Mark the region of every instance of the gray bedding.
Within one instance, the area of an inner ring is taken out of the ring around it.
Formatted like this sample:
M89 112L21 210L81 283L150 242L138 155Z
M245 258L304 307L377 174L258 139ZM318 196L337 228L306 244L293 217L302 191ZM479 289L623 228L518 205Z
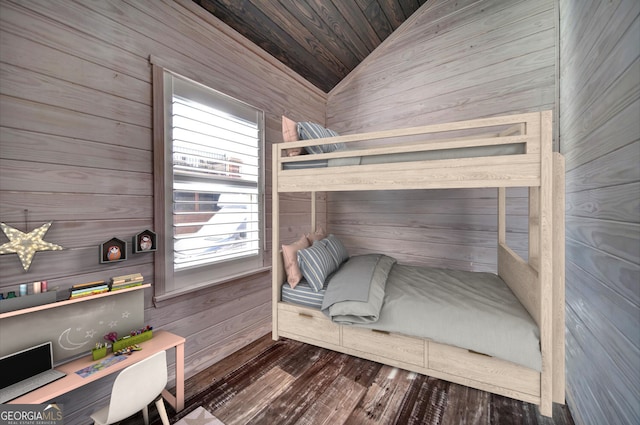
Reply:
M352 257L342 265L338 272L333 275L326 290L321 309L334 323L347 324L359 324L376 323L379 319L379 314L385 298L385 288L389 273L396 262L393 258L380 254L372 254Z
M539 345L539 328L505 283L496 274L420 267L396 264L392 260L384 288L383 302L378 301L379 294L370 297L367 302L353 300L354 295L347 295L342 302L339 294L330 294L346 287L350 293L349 282L355 282L352 269L348 279L333 281L336 277L340 278L342 269L335 273L328 285L322 310L336 322L430 339L437 342L472 350L519 364L537 371L541 371L541 355ZM378 293L381 285L373 279L367 291L373 294ZM364 281L377 272L363 270ZM389 260L377 260L374 268L383 263L388 267ZM343 267L347 265L356 257L352 257ZM328 294L333 298L327 300Z

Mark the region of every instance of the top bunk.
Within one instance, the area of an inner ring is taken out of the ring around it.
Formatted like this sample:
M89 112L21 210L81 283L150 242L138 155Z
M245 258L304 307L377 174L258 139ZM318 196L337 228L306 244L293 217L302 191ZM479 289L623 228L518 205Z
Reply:
M321 127L322 132L305 131L299 127L308 123L298 123L299 134L307 139L273 145L273 164L274 192L350 191L367 190L502 187L540 187L545 170L552 170L552 111L537 112L407 128L319 138L313 138L320 134L337 134ZM305 151L309 154L289 156L294 151Z

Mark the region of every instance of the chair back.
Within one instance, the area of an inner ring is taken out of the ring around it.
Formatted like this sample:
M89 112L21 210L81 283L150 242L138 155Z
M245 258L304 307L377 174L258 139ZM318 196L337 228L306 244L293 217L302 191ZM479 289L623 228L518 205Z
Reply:
M167 374L166 351L161 351L124 369L117 377L113 385L106 423L114 423L129 417L138 412L157 398L166 386L168 378Z

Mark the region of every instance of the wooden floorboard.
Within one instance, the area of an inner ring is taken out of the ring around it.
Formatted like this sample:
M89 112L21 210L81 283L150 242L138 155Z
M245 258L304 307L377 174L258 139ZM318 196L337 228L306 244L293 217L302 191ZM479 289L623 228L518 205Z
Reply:
M272 368L262 377L239 393L234 397L217 409L212 411L213 414L227 425L240 425L253 422L256 416L271 404L271 402L287 389L295 380L297 379L276 366Z
M186 407L180 414L167 407L171 424L175 423L200 405L215 415L227 425L251 424L286 425L464 425L489 424L512 425L574 425L568 406L554 404L552 419L540 415L537 406L332 351L284 338L274 342L269 334L186 381ZM142 425L142 415L136 415L120 423L124 425ZM153 425L161 424L153 405L150 414Z

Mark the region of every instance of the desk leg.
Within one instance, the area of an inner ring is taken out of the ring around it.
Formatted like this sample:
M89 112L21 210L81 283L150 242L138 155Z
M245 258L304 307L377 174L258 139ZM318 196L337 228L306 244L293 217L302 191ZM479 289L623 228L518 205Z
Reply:
M175 365L176 369L176 405L175 409L178 412L184 409L184 348L184 344L179 344L176 348L176 361Z
M184 343L175 346L176 352L175 372L176 380L175 396L165 389L164 389L162 394L164 399L173 407L176 412L179 412L184 409Z

